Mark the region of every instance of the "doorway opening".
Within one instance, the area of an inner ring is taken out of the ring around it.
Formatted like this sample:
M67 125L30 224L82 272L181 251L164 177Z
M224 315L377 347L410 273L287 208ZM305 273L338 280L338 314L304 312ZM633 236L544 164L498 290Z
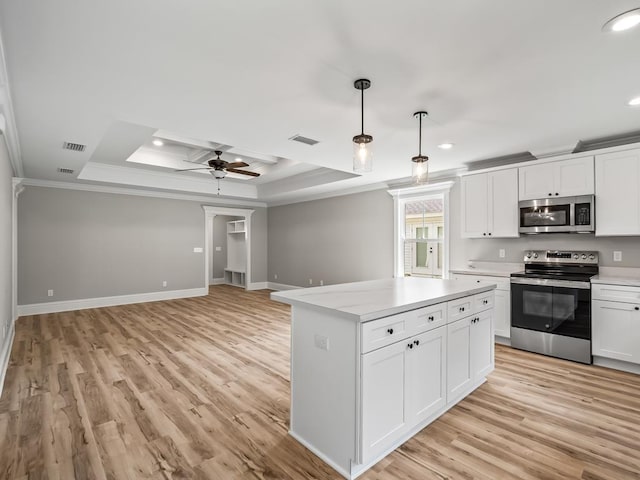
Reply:
M251 283L251 217L254 210L225 207L203 206L205 214L205 260L205 288L209 288L209 284L220 283L226 283L250 289ZM217 216L231 217L224 222L225 228L227 256L225 267L221 269L223 277L217 277L214 282L214 253L216 245L214 245L214 220Z

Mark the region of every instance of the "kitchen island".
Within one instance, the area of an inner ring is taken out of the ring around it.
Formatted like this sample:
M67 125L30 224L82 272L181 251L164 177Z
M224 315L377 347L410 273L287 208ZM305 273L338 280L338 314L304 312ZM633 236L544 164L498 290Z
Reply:
M272 299L291 305L291 401L290 434L349 480L355 478L440 416L483 383L494 367L493 321L494 285L480 285L472 281L405 277L276 292L271 294Z

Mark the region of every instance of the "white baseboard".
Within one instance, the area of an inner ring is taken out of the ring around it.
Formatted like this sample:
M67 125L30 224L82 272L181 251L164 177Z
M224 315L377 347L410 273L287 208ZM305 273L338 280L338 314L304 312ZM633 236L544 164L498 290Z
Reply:
M269 285L266 288L273 290L279 291L288 290L298 289L303 287L296 286L271 282L265 282Z
M640 374L640 365L608 358L596 356L593 356L593 364L599 366L619 370L624 371L629 373Z
M225 282L225 278L223 277L219 278L215 278L211 279L209 284L212 285L217 285L224 284Z
M15 334L15 326L14 322L10 322L9 330L7 335L0 349L0 396L3 390L6 373L8 368L13 341Z
M247 289L248 290L259 290L268 289L269 287L268 282L253 282L248 284Z
M18 316L43 314L85 309L149 302L208 295L208 288L193 288L191 289L175 290L116 296L74 300L42 303L25 305L18 305Z

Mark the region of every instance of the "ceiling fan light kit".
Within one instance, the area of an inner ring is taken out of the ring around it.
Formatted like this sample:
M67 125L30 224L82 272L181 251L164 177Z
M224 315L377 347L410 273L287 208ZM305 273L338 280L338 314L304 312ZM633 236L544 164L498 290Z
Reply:
M371 144L373 140L372 136L364 133L364 90L368 89L371 85L370 79L359 79L354 82L354 87L361 91L361 133L353 137L354 148L353 159L353 170L358 173L365 172L370 172L372 169L372 164L373 156Z
M419 151L417 156L412 157L412 179L414 184L425 184L428 180L428 156L422 154L421 150L422 132L422 119L427 117L428 113L425 111L417 111L413 116L419 120Z

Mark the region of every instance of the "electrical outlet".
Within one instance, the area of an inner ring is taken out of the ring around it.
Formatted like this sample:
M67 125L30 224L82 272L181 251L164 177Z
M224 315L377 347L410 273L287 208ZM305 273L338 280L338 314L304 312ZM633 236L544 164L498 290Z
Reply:
M215 249L216 252L220 252L222 251L222 247L220 246L216 246Z
M614 251L613 254L613 261L617 262L621 262L622 260L622 252L620 251Z
M54 293L54 290L50 289L49 289L47 293L48 297L53 297Z
M323 280L320 280L319 283L320 286L323 286L324 284Z
M309 285L313 285L313 282L311 278L309 280Z
M278 275L276 274L274 274L274 280L277 280L278 279Z
M315 334L314 337L314 343L316 347L320 349L325 351L329 350L329 338L326 336Z
M167 282L166 280L162 282L162 286L165 287L167 287Z
M505 258L506 254L506 253L505 249L499 249L499 257L501 258Z

